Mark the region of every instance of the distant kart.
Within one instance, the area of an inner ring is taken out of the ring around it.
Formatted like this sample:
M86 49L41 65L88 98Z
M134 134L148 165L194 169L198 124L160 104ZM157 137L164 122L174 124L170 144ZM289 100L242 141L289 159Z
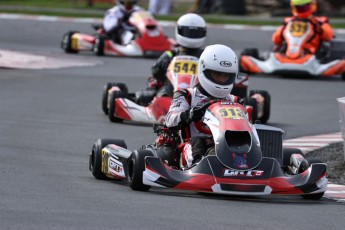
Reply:
M186 152L188 148L186 142L177 131L161 126L156 127L157 138L155 142L133 151L128 150L126 144L123 140L111 139L98 139L93 145L89 159L89 168L95 178L100 179L110 178L118 180L128 180L129 185L133 190L146 191L152 187L186 190L207 193L250 196L271 195L300 195L307 199L321 199L326 191L327 184L326 171L327 165L316 159L306 160L302 157L303 153L299 149L283 148L282 142L283 130L273 127L260 124L252 124L245 115L246 109L241 105L233 102L223 101L213 101L204 105L206 111L203 122L210 129L215 145L214 152L205 157L198 163L187 166ZM170 148L174 150L172 157L165 154L165 150ZM256 127L257 133L252 127Z
M164 94L164 92L153 97L153 100L145 104L137 104L135 97L136 93L128 93L128 89L126 85L122 83L117 83L109 82L104 87L102 101L102 107L103 111L109 118L113 122L122 122L123 120L151 124L162 124L171 104L172 95ZM258 120L262 123L266 123L268 121L270 114L270 96L268 92L263 90L251 90L248 97L248 85L249 79L247 75L240 74L236 80L235 86L233 92L235 95L245 99L245 103L248 110L249 117L253 122ZM195 86L198 82L196 73L197 73L198 58L190 56L175 56L170 64L167 72L167 76L173 88L173 91Z
M136 11L130 17L129 24L121 24L125 32L122 34L121 43L116 43L107 37L101 25L93 25L94 29L97 30L96 35L90 35L81 33L74 31L70 31L63 36L61 44L61 48L67 53L77 53L81 51L91 51L98 55L122 56L137 57L159 57L165 50L170 50L175 46L176 42L172 39L167 37L164 32L162 27L158 23L154 17L148 11Z
M312 30L311 26L300 26L306 22L293 21L288 24L289 29L284 33L284 37L288 38L286 44L285 43L279 52L269 52L268 57L262 57L257 48L248 48L243 51L240 58L240 67L243 72L257 74L269 74L289 76L306 76L306 75L327 77L337 75L341 75L342 80L345 80L345 40L337 39L333 39L328 47L325 43L322 43L320 48L316 54L310 54L305 52L303 48L305 43L310 39L311 30ZM293 23L300 23L299 26Z

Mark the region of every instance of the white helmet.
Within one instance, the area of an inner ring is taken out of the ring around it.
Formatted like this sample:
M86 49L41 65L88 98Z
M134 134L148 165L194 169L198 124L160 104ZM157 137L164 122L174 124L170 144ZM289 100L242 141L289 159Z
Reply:
M239 70L237 57L232 49L224 45L218 44L207 46L201 55L199 60L198 69L198 78L200 83L204 90L212 96L218 98L223 98L230 94L232 90L234 82L238 74L238 70Z
M177 24L175 31L175 37L178 44L186 48L199 48L203 46L205 42L206 38L206 23L204 19L200 16L196 14L192 13L189 13L182 16L178 19Z

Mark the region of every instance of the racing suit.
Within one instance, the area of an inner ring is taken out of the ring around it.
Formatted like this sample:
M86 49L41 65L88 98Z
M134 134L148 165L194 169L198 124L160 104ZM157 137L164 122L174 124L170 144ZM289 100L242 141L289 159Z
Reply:
M202 115L201 115L199 120L193 121L189 123L187 118L185 116L191 108L200 106L209 101L213 99L199 84L197 87L186 89L180 90L175 92L172 103L166 116L165 125L170 128L181 129L183 138L190 139L186 145L190 145L186 148L188 149L186 158L187 165L190 166L195 163L199 162L203 156L215 154L214 149L214 145L211 133L207 126L201 121ZM235 96L230 94L222 99L230 101L235 102L239 99Z
M283 45L283 43L286 39L284 35L285 30L287 30L287 24L290 22L299 21L311 23L312 27L314 31L308 41L305 45L304 50L311 54L315 54L320 47L322 41L327 42L331 41L333 37L333 32L327 17L321 17L313 16L309 19L301 19L297 17L293 16L294 17L289 17L285 18L284 23L273 33L272 37L272 41L276 47L274 51L278 51L285 52ZM295 28L300 30L302 28Z
M121 36L125 30L125 29L122 24L128 22L130 16L133 12L143 9L138 6L132 6L134 7L130 10L125 10L122 8L118 6L114 6L106 11L103 21L103 27L105 31L109 38L113 40L115 42L121 44Z
M156 63L151 67L152 77L148 78L149 84L147 90L142 90L136 93L136 102L139 104L145 105L149 104L152 100L154 96L166 96L173 97L173 87L167 78L166 73L170 63L175 56L186 55L193 56L199 58L203 50L199 48L195 49L190 49L182 47L177 47L176 49L164 52L158 59Z

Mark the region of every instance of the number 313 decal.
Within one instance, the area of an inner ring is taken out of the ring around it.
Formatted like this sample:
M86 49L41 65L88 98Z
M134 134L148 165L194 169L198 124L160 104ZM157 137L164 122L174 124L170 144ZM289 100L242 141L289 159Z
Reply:
M244 113L241 109L237 108L223 108L218 110L219 115L224 118L237 119L245 119L246 117Z

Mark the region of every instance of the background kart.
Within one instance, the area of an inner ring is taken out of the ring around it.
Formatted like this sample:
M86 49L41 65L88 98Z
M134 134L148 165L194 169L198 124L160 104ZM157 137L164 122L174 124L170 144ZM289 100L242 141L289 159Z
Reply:
M62 49L67 53L77 53L81 51L92 51L97 55L123 56L138 57L159 57L165 50L170 50L175 46L176 42L172 39L167 37L164 32L163 29L149 12L145 11L137 11L130 16L129 25L123 23L124 31L122 38L123 43L119 44L108 38L101 26L94 25L93 27L98 31L95 35L90 35L81 33L74 31L70 31L63 36L61 44Z
M110 121L115 122L121 122L124 120L152 124L162 124L171 104L172 97L172 93L160 92L155 96L154 96L152 101L144 104L138 104L136 100L136 93L128 93L128 89L126 85L122 83L114 83L110 82L104 86L102 100L102 108L104 113L108 116ZM235 95L245 99L245 103L247 108L250 120L253 121L259 120L262 124L268 121L270 114L270 96L268 92L263 90L250 90L248 94L249 76L244 74L239 74L232 92ZM190 56L176 56L171 62L168 68L167 75L168 79L173 87L172 92L181 89L195 86L198 82L196 73L197 73L198 58Z
M305 43L309 40L313 33L310 25L305 22L293 21L287 25L288 29L284 33L284 38L286 38L286 42L281 49L283 52L269 52L267 57L263 57L259 52L257 48L248 48L243 51L240 58L240 67L242 71L247 73L262 74L293 75L292 76L300 75L303 76L307 75L329 77L327 76L341 75L342 80L345 80L345 40L337 39L332 40L329 45L326 43L322 43L316 54L310 54L305 52L303 48ZM294 23L299 23L298 25L294 25Z
M298 149L282 148L283 130L274 127L258 124L254 125L257 131L253 130L253 126L245 116L245 108L237 103L223 101L205 105L210 107L206 110L204 122L211 130L215 145L215 154L209 154L198 163L186 168L186 161L185 154L188 149L187 144L181 140L175 131L166 128L156 129L158 136L155 143L134 151L127 150L124 140L98 139L93 145L89 160L89 168L95 178L100 179L109 178L128 181L130 187L135 190L146 191L152 186L162 188L169 188L211 193L235 195L301 195L307 199L321 199L327 187L326 164L316 159L311 159L297 162L303 153ZM167 157L164 153L166 148L175 149L175 157Z

